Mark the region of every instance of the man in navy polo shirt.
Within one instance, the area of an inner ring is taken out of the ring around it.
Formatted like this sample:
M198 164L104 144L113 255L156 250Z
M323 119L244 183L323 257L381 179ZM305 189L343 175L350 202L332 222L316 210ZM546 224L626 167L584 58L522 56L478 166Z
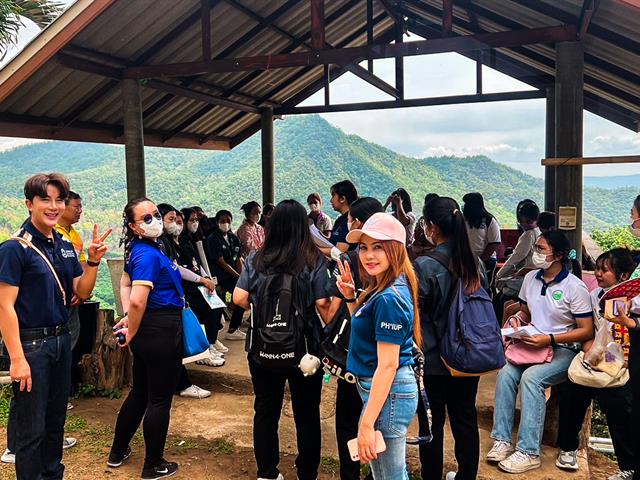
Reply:
M95 224L92 242L88 249L87 269L83 274L75 249L54 230L64 209L69 187L67 179L61 174L36 174L28 179L24 188L25 197L30 216L17 235L27 241L10 240L0 245L0 330L4 344L3 354L10 358L10 375L13 381L13 387L16 424L16 475L18 480L49 479L62 479L64 471L61 461L65 417L70 381L71 347L67 324L71 299L74 294L81 299L89 299L94 288L99 264L107 249L104 242L111 230L100 236ZM55 271L55 275L41 254L46 258Z

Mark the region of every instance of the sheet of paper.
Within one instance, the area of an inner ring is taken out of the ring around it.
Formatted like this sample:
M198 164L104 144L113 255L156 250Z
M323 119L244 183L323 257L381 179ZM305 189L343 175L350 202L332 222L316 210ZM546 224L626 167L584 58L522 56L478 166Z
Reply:
M198 288L209 305L211 309L224 308L226 305L218 296L215 292L211 293L207 288L203 286L199 286Z
M529 337L541 334L541 332L535 327L531 325L520 327L517 330L513 328L505 328L501 329L502 336L512 338L516 338L516 339L525 337Z
M320 230L313 224L309 226L312 238L316 246L320 248L331 248L334 246Z

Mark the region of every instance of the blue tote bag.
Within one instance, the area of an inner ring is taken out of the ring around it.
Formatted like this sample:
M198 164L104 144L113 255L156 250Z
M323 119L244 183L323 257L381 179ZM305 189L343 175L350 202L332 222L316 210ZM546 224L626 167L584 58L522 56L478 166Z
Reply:
M183 356L182 365L210 357L209 343L201 325L196 315L190 308L185 306L182 312L182 326L183 348ZM174 276L172 275L177 291L182 292L182 285L179 285Z

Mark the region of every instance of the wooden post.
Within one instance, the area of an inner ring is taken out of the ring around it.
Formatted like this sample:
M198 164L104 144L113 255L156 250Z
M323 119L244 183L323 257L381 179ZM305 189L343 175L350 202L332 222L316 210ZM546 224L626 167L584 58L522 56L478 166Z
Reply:
M400 95L400 99L404 99L404 56L398 56L395 60L395 86L398 91ZM396 23L395 28L395 41L398 45L404 42L404 33L402 24Z
M374 40L373 21L373 0L367 0L367 45L372 45ZM368 59L367 64L367 68L370 73L374 73L374 66L373 59Z
M311 8L311 36L312 48L315 50L319 50L325 48L325 25L324 4L324 0L311 0L310 4Z
M555 109L555 156L559 157L582 156L583 146L583 87L584 59L583 44L579 42L558 42L556 46ZM577 251L578 261L581 261L582 233L583 187L583 168L581 164L574 166L556 166L556 212L563 206L576 207L576 228L564 231L569 239L572 247Z
M274 141L273 118L273 108L266 108L262 110L261 123L261 137L262 159L262 179L263 205L269 203L274 203L275 199L275 162Z
M140 93L140 88L137 80L133 79L123 79L122 84L123 114L126 169L127 187L128 200L146 196L143 123Z
M548 87L546 90L546 114L545 137L545 156L548 158L555 157L555 87ZM557 209L555 194L556 196L556 167L550 166L545 166L545 186L544 207L546 211L555 212Z

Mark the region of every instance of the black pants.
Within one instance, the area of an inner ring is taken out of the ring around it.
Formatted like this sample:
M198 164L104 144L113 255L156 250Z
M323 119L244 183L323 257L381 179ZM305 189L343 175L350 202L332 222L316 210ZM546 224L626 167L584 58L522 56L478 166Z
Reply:
M244 314L244 310L237 305L234 304L232 314L229 325L228 331L233 332L241 326L242 320ZM236 286L237 280L230 278L226 278L224 279L219 279L219 283L218 286L226 292L232 293Z
M285 382L288 382L291 395L293 413L296 430L298 453L295 463L299 480L317 480L321 451L320 403L322 383L322 369L312 376L306 377L297 369L289 373L276 373L262 369L250 360L249 365L255 395L254 408L254 421L253 430L254 450L257 466L257 477L275 480L279 474L278 466L280 458L279 447L278 426L284 399Z
M144 467L155 467L162 462L169 423L172 398L179 378L183 348L182 337L181 314L179 310L159 310L145 312L140 328L131 343L131 348L134 357L133 368L133 387L121 407L116 423L112 451L120 453L125 452L144 416L143 429L146 450Z
M632 393L632 404L631 431L634 432L633 438L633 442L634 468L634 480L640 480L640 434L637 432L640 432L640 331L632 330L630 333L631 346L628 359L629 363L630 378L630 382Z
M433 438L432 442L420 446L421 473L423 480L441 480L443 476L444 454L444 427L447 413L455 443L455 455L458 465L456 480L475 480L478 471L480 443L476 405L476 399L479 377L454 377L447 375L424 375L424 383L432 414L432 428ZM424 415L419 408L419 415ZM425 420L421 418L421 423Z
M336 401L335 424L336 436L340 465L340 480L360 480L360 463L352 461L347 444L348 441L357 437L359 421L363 406L362 401L355 384L352 384L341 379L337 379L337 386ZM373 478L370 474L367 479Z
M577 450L579 443L579 433L582 427L586 412L594 398L596 399L606 416L607 421L619 467L623 471L632 470L634 466L633 446L634 432L629 421L633 399L630 384L617 388L592 388L578 385L568 381L563 387L560 396L560 416L558 438L558 447L565 451Z
M197 291L186 293L186 299L189 306L197 317L200 324L204 325L207 339L211 345L215 343L218 337L222 309L211 309L209 305L200 292L196 290Z

